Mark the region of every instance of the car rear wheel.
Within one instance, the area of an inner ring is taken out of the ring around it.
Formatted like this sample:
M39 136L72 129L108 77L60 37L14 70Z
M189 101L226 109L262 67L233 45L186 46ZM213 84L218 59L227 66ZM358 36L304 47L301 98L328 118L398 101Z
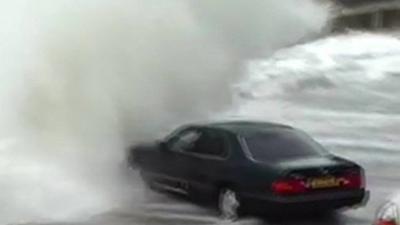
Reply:
M232 220L236 220L239 216L239 212L240 202L238 196L238 194L233 190L228 188L220 189L218 203L218 207L220 214L223 219Z

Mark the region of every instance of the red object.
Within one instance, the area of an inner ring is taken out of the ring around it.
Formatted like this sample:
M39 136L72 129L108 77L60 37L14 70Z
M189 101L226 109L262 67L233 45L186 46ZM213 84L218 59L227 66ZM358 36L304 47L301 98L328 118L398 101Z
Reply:
M375 224L378 225L399 225L393 220L386 220L382 219L380 220Z
M284 196L291 195L296 195L305 193L313 190L307 183L306 179L284 178L277 181L272 184L272 189L275 194ZM338 188L347 189L361 189L365 187L365 178L363 172L359 170L349 170L342 175L337 177L336 179L338 183Z
M291 179L287 179L285 180L281 180L277 181L272 184L272 189L275 194L280 195L293 195L305 193L307 190L305 183L303 180Z
M348 171L342 178L343 182L342 183L342 187L352 189L360 189L364 187L364 175L358 171Z

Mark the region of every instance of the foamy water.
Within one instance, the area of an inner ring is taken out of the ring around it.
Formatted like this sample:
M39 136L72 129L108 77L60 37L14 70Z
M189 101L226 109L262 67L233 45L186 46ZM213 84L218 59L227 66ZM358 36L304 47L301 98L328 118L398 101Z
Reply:
M230 108L233 100L231 85L244 75L242 70L249 58L262 57L281 47L318 33L323 29L327 15L324 8L309 1L301 1L302 11L297 10L300 4L297 0L276 1L254 0L221 1L145 0L87 0L83 1L51 0L36 2L28 0L12 0L0 2L0 102L2 110L0 116L0 187L0 224L42 221L73 221L111 210L122 205L140 204L143 196L130 192L137 186L124 171L125 148L130 144L158 137L172 126L194 119L203 119Z
M248 75L236 88L236 103L234 107L221 115L221 117L260 119L288 123L308 131L334 153L356 161L366 167L368 176L383 178L396 176L390 169L397 165L400 159L400 155L397 148L399 141L397 136L399 124L396 101L396 57L399 41L395 38L385 35L354 33L321 40L279 51L270 58L253 63ZM144 197L141 204L124 206L97 216L88 223L105 224L163 224L167 223L180 224L264 224L264 222L256 219L247 219L235 222L222 221L211 212L195 205L153 193L154 196L143 195L142 189L131 192L127 191L125 196ZM366 224L374 213L380 199L374 199L367 209L350 214L347 220L354 224ZM376 193L387 195L396 187L396 181L386 182L369 186ZM361 43L353 52L347 51L346 41ZM364 47L378 45L382 43L392 43L392 45L369 49ZM363 73L373 67L375 75ZM325 224L327 221L315 221L311 224ZM346 58L347 65L343 65L342 58ZM305 221L292 224L310 224ZM89 185L87 191L96 189ZM11 139L8 144L16 143ZM100 198L87 202L92 203ZM7 148L6 142L2 148ZM83 171L78 169L79 175ZM97 211L93 209L88 213Z
M300 10L297 0L278 1L253 0L223 1L200 1L123 0L119 1L93 0L77 2L64 0L35 2L24 0L0 2L0 88L0 139L0 224L33 222L86 220L94 215L111 215L110 224L118 220L130 225L136 216L146 217L144 223L157 219L184 224L215 224L226 223L194 206L178 203L171 207L170 199L158 196L151 203L137 182L124 168L125 148L131 144L158 137L174 126L183 122L218 117L253 118L292 124L309 132L335 153L365 163L396 163L400 158L397 148L400 140L396 134L400 132L399 102L400 40L381 34L352 33L328 38L273 52L278 49L311 37L323 30L327 16L326 8L307 1L302 1ZM251 219L234 224L258 224Z
M383 34L353 33L331 37L307 44L279 51L269 59L254 63L250 68L251 74L250 79L240 85L239 95L246 99L239 104L238 114L264 119L286 122L305 129L310 132L318 139L334 150L356 160L382 162L397 162L400 158L398 147L400 140L398 136L399 130L399 99L400 49L400 42L397 38Z

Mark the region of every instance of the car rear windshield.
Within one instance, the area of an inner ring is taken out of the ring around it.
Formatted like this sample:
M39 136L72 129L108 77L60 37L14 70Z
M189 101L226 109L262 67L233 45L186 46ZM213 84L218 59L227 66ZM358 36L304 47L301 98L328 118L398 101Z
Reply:
M271 131L253 134L244 135L244 139L251 154L254 159L258 161L271 162L282 161L287 159L322 155L326 155L327 153L322 146L317 143L304 133L300 131L292 130L281 130L279 131Z

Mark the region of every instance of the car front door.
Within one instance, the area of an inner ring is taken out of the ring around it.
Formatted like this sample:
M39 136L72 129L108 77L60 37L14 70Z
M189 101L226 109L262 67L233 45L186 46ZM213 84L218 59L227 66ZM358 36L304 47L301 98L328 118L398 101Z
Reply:
M163 188L172 191L187 194L189 187L189 179L191 171L193 171L192 157L187 152L191 152L201 135L200 131L198 129L190 127L191 128L187 128L168 138L164 147L165 149L161 151L160 165L162 164L163 175L162 176L162 182Z
M184 153L186 156L185 161L190 164L185 174L185 180L187 180L190 190L197 193L211 193L215 192L216 184L220 181L224 180L224 176L228 170L229 165L228 161L229 153L229 147L227 139L222 131L216 130L209 128L204 128L199 130L200 135L194 144L194 146Z

